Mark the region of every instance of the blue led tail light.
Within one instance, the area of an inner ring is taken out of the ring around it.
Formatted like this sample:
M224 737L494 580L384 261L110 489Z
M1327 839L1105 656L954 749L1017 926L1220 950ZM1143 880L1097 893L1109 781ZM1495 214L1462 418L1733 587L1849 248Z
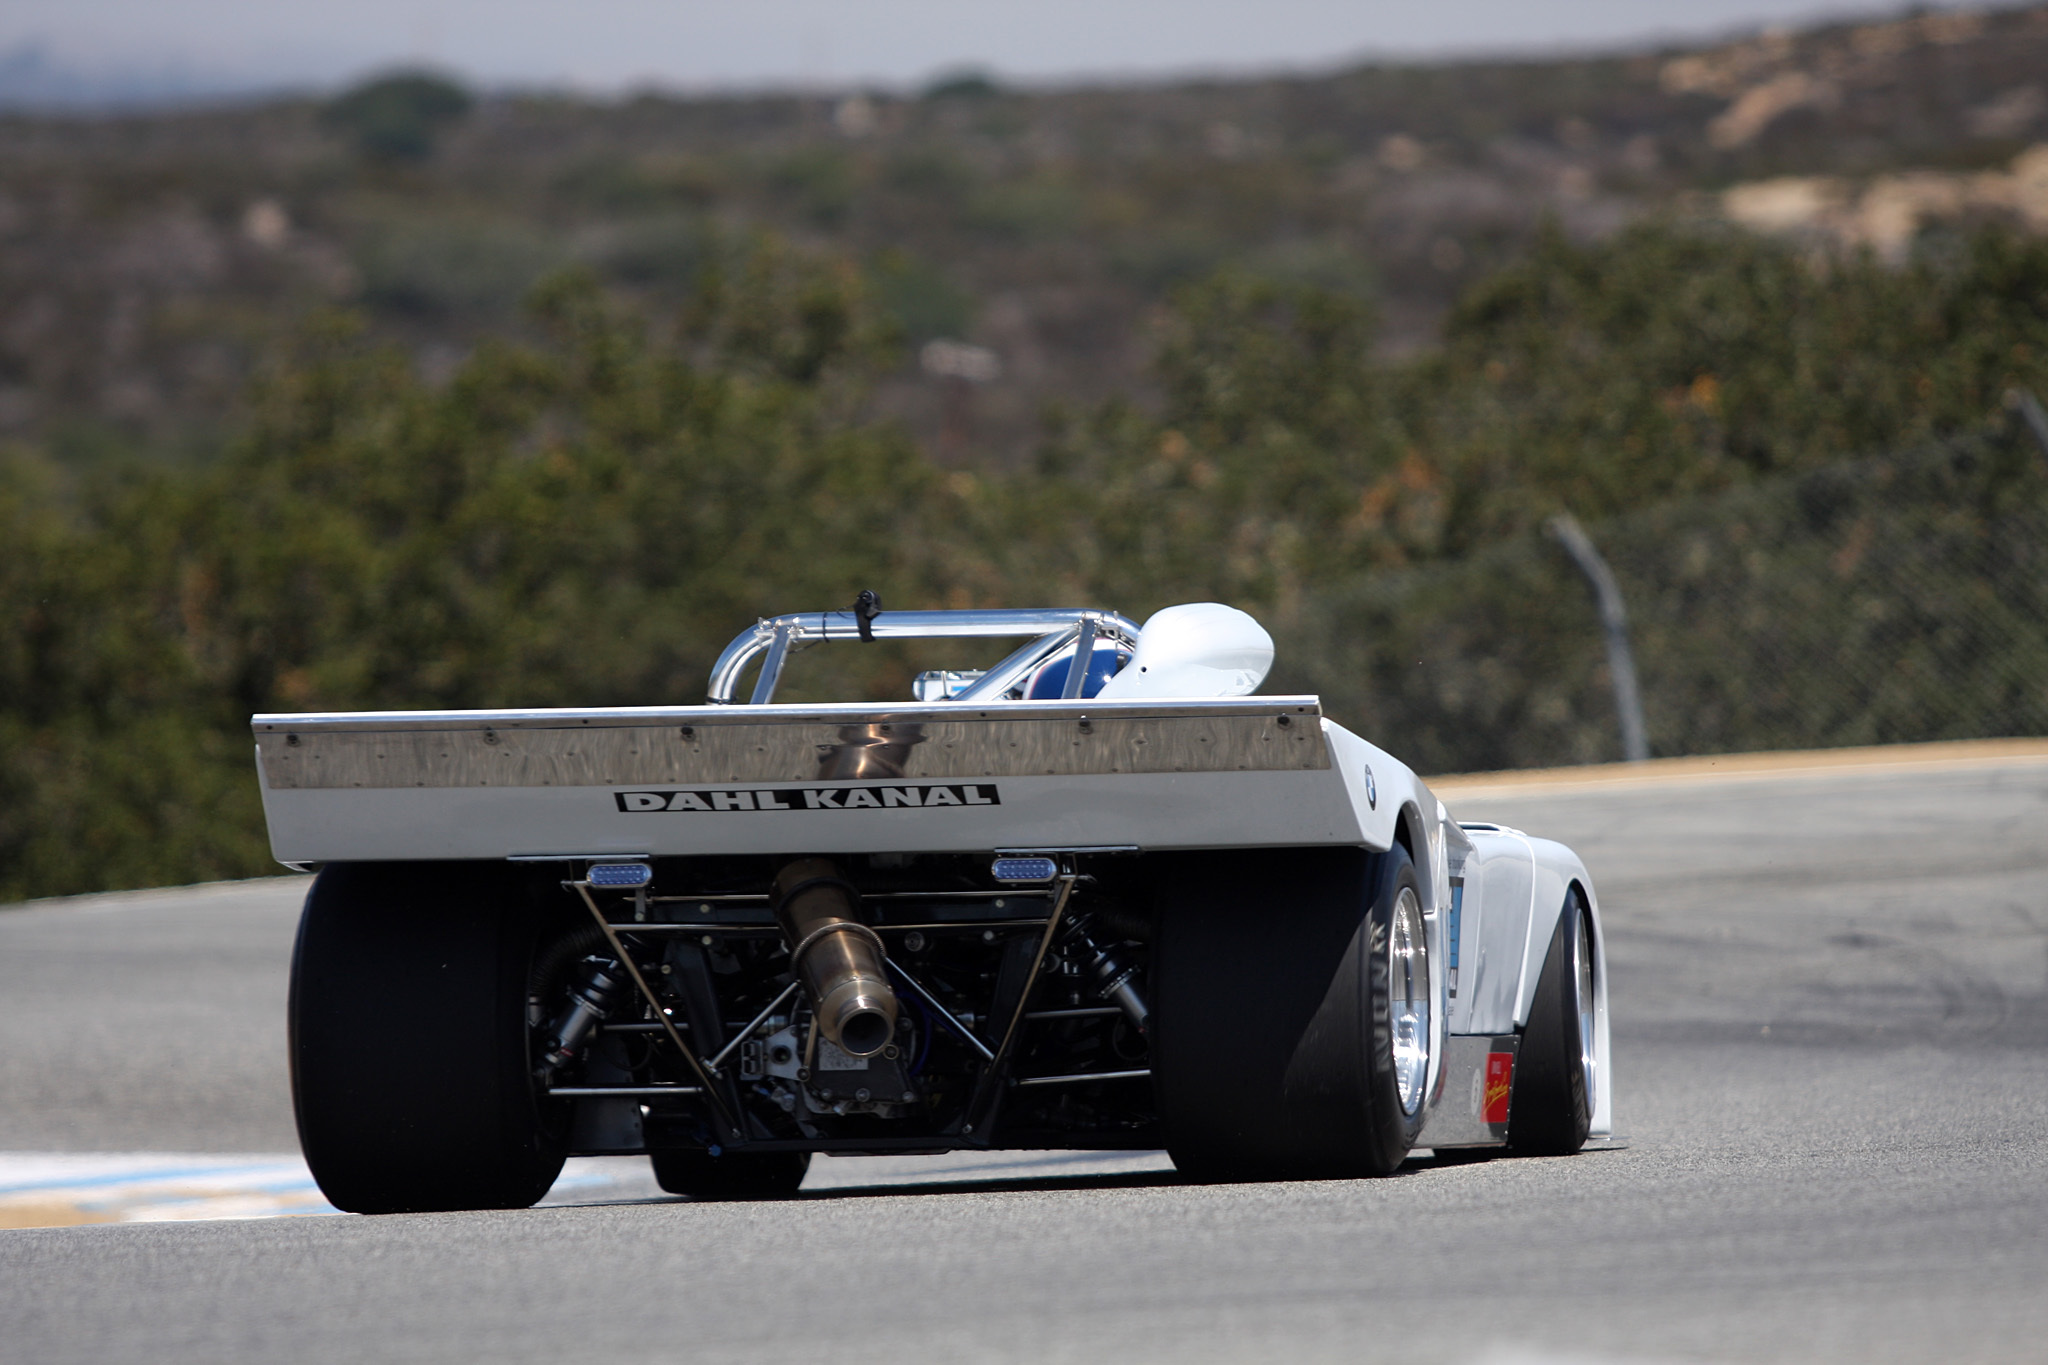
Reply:
M589 869L587 880L594 887L634 889L646 886L652 881L652 868L643 862L593 864Z
M1002 857L995 860L991 869L991 876L999 882L1016 883L1046 882L1056 878L1059 868L1053 859L1046 857Z

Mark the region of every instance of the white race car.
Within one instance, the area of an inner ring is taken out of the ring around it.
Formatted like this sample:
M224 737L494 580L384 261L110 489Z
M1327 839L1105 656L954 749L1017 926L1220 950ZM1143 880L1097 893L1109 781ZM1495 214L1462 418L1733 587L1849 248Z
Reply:
M1324 717L1315 696L1252 696L1272 662L1272 640L1247 614L1213 603L1167 608L1140 626L1104 610L885 611L868 593L854 609L765 620L736 639L714 668L707 706L264 715L252 718L272 848L284 864L321 867L306 902L292 971L291 1050L297 1122L312 1173L337 1207L364 1212L529 1205L547 1191L567 1154L647 1153L664 1188L706 1198L793 1191L814 1154L1001 1149L1167 1149L1180 1170L1219 1180L1385 1174L1419 1148L1565 1154L1612 1130L1606 980L1597 902L1585 867L1566 847L1491 825L1458 825L1407 766ZM986 670L921 674L911 704L774 705L790 654L828 640L1010 637L1027 642Z

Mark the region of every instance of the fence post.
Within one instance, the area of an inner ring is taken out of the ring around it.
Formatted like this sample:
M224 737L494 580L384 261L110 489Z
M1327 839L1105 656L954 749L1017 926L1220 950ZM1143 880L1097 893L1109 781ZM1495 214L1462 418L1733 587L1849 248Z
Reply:
M1605 637L1625 759L1630 762L1644 762L1650 757L1640 694L1628 636L1625 603L1610 569L1575 518L1567 511L1550 518L1545 528L1559 541L1591 583L1597 602Z
M2018 413L2041 449L2044 458L2048 458L2048 412L2044 412L2042 404L2029 389L2015 388L2007 391L2005 399L2008 408Z

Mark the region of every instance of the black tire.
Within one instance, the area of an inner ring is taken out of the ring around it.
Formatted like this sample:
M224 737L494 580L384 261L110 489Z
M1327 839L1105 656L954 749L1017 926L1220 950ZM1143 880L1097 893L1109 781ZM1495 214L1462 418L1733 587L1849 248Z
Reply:
M301 1145L322 1193L340 1209L363 1213L527 1207L546 1193L561 1169L566 1148L567 1106L540 1101L531 1078L526 1007L529 975L543 918L540 906L501 864L342 864L323 869L308 894L293 960L289 1014L293 1092Z
M1382 855L1356 849L1306 849L1277 854L1195 854L1174 860L1166 878L1153 963L1152 1051L1155 1092L1169 1151L1181 1171L1202 1179L1341 1178L1392 1172L1412 1148L1425 1111L1420 1077L1410 1066L1410 1095L1403 1097L1395 1061L1391 978L1396 907L1407 894L1412 938L1420 936L1420 885L1409 854L1398 846ZM1421 970L1421 1000L1430 1001L1426 942L1415 942L1403 965ZM1425 1012L1419 1038L1425 1074L1430 1029Z
M735 1200L777 1198L796 1193L810 1164L810 1153L734 1153L715 1156L700 1150L659 1150L649 1154L655 1178L664 1191L703 1200Z
M1576 888L1569 893L1551 940L1523 1037L1512 1086L1509 1113L1509 1148L1514 1155L1564 1155L1580 1151L1589 1136L1591 1115L1592 1013L1596 1001L1591 919Z

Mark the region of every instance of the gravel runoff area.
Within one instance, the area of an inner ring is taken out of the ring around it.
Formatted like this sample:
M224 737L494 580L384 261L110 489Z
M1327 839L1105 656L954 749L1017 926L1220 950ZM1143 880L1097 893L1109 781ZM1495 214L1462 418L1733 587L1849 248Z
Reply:
M761 1205L658 1199L630 1162L588 1166L552 1207L517 1213L129 1223L0 1231L0 1361L550 1360L629 1352L642 1359L815 1360L849 1351L906 1361L1440 1360L1505 1365L1590 1361L1947 1361L2037 1358L2048 1329L2048 839L2048 757L2013 749L1718 773L1642 772L1627 781L1445 782L1454 812L1561 838L1580 850L1598 881L1610 952L1623 1151L1442 1166L1420 1160L1388 1180L1232 1186L1182 1183L1158 1158L822 1160L804 1195ZM0 1152L114 1161L134 1152L264 1160L294 1149L282 1046L282 1002L300 879L40 903L0 915Z

